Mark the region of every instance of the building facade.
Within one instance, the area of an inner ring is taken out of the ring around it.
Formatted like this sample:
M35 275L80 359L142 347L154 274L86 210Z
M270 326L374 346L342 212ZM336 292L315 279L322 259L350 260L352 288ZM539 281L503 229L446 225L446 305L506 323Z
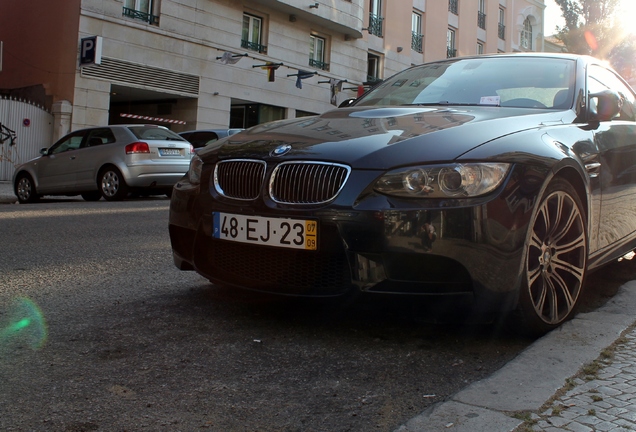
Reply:
M4 4L0 20L1 61L0 94L28 99L49 107L55 116L53 141L71 130L98 125L135 122L163 124L176 131L206 128L248 127L268 121L321 113L358 94L373 83L415 64L450 57L488 53L543 50L543 0L104 0L33 0Z

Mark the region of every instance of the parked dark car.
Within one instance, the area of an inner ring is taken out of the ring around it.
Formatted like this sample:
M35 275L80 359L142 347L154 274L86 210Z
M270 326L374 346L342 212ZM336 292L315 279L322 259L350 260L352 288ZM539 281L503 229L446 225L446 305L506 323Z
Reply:
M111 125L78 130L65 136L50 147L41 149L41 156L17 167L13 177L14 191L20 203L36 202L42 195L81 195L86 201L95 201L103 197L107 200L122 200L131 192L171 194L173 185L186 173L194 151L190 143L165 127L153 125Z
M179 135L191 143L196 151L205 146L220 139L240 132L245 129L232 128L234 129L208 129L180 132Z
M261 125L206 147L193 158L187 176L176 184L171 201L169 228L175 265L181 270L195 270L214 283L288 295L309 296L337 296L356 290L381 293L462 296L473 298L475 308L504 314L514 328L535 334L546 332L570 318L576 309L587 272L627 254L636 247L636 149L635 94L625 81L605 64L590 57L561 54L511 54L449 59L410 68L393 76L348 106L316 116Z

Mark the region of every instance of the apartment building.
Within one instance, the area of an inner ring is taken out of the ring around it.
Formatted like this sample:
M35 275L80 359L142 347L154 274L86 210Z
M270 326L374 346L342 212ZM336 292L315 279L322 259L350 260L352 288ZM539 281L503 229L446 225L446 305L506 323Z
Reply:
M55 116L54 140L73 129L97 125L134 122L163 124L176 131L205 128L248 127L268 121L323 113L378 81L412 65L443 58L488 53L543 50L543 0L131 0L32 0L3 3L0 19L1 56L0 61L0 94L29 99L48 107Z

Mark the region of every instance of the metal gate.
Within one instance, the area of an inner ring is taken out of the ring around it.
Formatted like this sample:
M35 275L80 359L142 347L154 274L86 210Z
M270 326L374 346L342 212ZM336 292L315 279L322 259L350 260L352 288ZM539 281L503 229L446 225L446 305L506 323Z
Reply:
M25 101L5 98L0 98L0 181L11 180L16 166L39 155L39 150L44 147L48 147L52 144L53 130L53 115L42 108Z

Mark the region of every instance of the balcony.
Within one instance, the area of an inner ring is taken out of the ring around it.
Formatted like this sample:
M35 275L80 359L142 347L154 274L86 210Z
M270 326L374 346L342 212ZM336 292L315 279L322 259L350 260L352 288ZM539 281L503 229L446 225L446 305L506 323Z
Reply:
M383 36L382 32L383 28L383 22L384 18L380 16L372 14L370 14L369 17L369 25L368 29L369 33L379 37Z
M458 15L458 0L449 0L449 12L453 13L454 15Z
M318 27L330 30L334 32L343 34L347 38L362 38L362 27L364 27L364 8L362 0L344 1L340 1L312 0L306 4L297 0L252 0L249 2L242 2L259 4L288 15L297 17L297 19L313 24ZM317 3L318 7L309 8L309 6Z
M363 84L367 85L371 85L371 86L377 83L382 81L382 79L376 76L371 75L367 75L367 79Z
M478 27L485 30L486 28L486 14L482 12L478 12Z
M453 48L448 47L447 50L447 58L453 58L457 56L457 50Z
M125 7L124 6L122 14L127 17L143 21L153 25L159 25L159 17L151 14L139 11Z
M415 32L412 32L412 42L411 49L415 51L421 53L423 52L423 35Z
M317 68L323 70L328 71L329 69L329 64L325 62L317 60L311 59L309 59L309 66Z
M500 23L498 25L498 35L499 39L504 40L505 40L505 25L504 25Z
M241 39L241 46L242 48L261 53L267 53L267 47L263 45L245 40Z

